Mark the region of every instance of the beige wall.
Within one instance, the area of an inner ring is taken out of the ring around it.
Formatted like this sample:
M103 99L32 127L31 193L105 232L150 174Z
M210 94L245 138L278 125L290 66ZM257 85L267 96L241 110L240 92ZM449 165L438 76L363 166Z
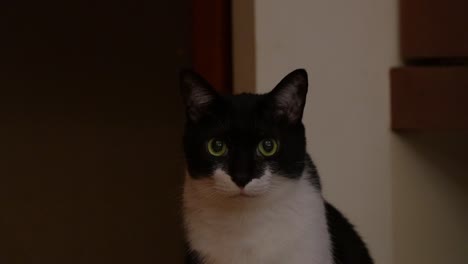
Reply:
M321 0L259 0L253 1L241 0L234 3L234 33L235 91L267 92L286 74L295 68L304 67L309 71L310 85L304 121L307 129L308 149L319 168L323 180L325 196L348 216L366 240L377 263L459 263L468 251L467 202L465 189L468 168L459 161L457 166L449 166L449 160L443 152L427 157L425 152L432 143L429 136L422 139L396 135L389 130L389 68L398 64L397 0L343 0L339 1ZM448 153L457 160L464 159L460 152L449 148ZM252 21L252 35L240 29L248 29L248 21ZM255 54L255 62L246 61L246 54ZM442 256L450 255L451 262L441 262ZM450 169L452 173L437 167L437 163ZM439 139L439 146L445 141L455 139ZM420 219L420 214L427 218Z
M392 152L393 182L393 212L395 239L395 263L402 264L425 263L423 264L468 263L468 138L466 134L431 133L417 134L401 135L393 141L391 147Z

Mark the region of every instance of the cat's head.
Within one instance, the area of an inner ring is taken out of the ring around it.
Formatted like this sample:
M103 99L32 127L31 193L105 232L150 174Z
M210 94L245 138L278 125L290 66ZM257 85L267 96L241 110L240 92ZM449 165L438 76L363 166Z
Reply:
M282 182L287 181L294 181L300 178L304 168L304 158L306 154L306 146L304 130L302 119L308 86L307 74L305 70L298 69L285 76L270 93L260 95L250 94L244 94L229 96L223 96L217 93L208 82L194 72L186 71L181 74L181 88L186 110L186 122L184 140L184 148L188 173L191 181L198 184L205 192L231 197L247 196L251 197L263 195Z

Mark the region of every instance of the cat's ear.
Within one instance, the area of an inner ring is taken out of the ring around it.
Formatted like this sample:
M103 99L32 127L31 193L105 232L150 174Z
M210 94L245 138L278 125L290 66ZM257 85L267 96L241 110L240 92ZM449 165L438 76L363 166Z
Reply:
M308 81L307 72L303 69L297 69L289 74L281 80L279 84L270 92L270 96L272 97L275 114L280 118L284 118L291 123L296 123L301 121L306 100L306 97L308 89Z
M209 110L211 106L218 97L218 95L208 82L202 77L196 73L190 70L183 70L180 74L180 78L181 92L186 109L187 116L191 121L195 122L201 119Z

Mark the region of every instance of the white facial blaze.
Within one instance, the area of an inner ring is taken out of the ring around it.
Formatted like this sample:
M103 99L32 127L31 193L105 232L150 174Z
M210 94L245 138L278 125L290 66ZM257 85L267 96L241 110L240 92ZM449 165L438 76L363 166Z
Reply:
M261 195L267 192L270 188L271 181L272 177L271 171L267 168L266 168L264 173L260 178L256 178L252 180L246 185L244 189L244 193L249 196L256 196Z
M229 196L232 196L237 195L241 193L241 189L234 183L229 175L223 170L218 168L214 172L212 177L214 181L214 185L213 187L215 192Z
M249 196L258 196L263 194L267 192L270 188L272 174L270 170L266 168L263 175L258 178L252 179L243 189L236 185L232 180L231 176L227 174L224 170L219 168L214 171L212 178L214 182L213 187L213 191L219 194L230 196L242 195Z

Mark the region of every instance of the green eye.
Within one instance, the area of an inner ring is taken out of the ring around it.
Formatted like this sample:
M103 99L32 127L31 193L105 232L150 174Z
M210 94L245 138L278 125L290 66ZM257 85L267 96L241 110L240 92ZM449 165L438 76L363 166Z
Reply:
M227 150L227 147L224 141L217 139L213 138L209 140L207 145L208 147L208 152L212 155L218 157L223 155L226 154Z
M262 156L269 157L274 155L278 150L278 143L273 139L265 139L261 141L260 142L258 146L258 150Z

